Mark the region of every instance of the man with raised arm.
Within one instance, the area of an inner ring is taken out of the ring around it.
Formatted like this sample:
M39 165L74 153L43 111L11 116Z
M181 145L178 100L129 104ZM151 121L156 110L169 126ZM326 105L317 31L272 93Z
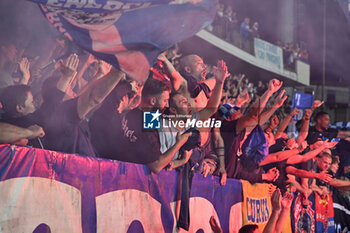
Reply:
M185 56L180 59L179 72L177 72L173 66L167 58L162 54L158 58L166 67L171 79L173 90L182 94L189 102L196 113L205 107L207 103L215 84L215 79L206 79L207 71L207 67L204 63L202 58L197 55L192 54Z
M1 102L3 106L4 113L1 121L6 123L25 128L35 125L39 125L44 128L45 128L47 122L54 113L55 108L62 102L67 88L71 80L74 79L79 60L76 54L71 54L64 63L60 64L61 75L56 77L52 77L45 81L43 85L41 94L42 94L43 101L42 105L38 108L34 105L34 100L30 86L21 84L9 86L4 89L1 94ZM35 139L33 140L29 140L29 145L40 148L42 147L42 143L40 139ZM55 80L52 85L45 85L51 80Z
M82 120L101 103L103 102L106 97L115 87L121 79L125 77L124 73L114 68L103 77L91 83L89 83L87 88L78 97L62 102L55 110L55 112L49 120L46 126L46 138L45 142L47 149L55 150L70 153L76 153L86 155L95 156L95 151L91 143L87 133L81 125Z
M282 95L284 95L284 91L281 92L277 98L273 107L261 113L270 97L281 88L283 83L276 79L274 79L269 82L269 89L263 94L261 98L257 100L244 116L234 121L223 121L223 124L221 128L221 134L224 140L225 148L225 159L227 174L230 178L244 179L254 183L266 181L272 181L276 180L279 174L277 168L271 168L266 174L261 170L258 172L252 172L247 169L244 169L240 161L241 149L243 143L252 130L259 124L261 125L265 123L272 115L284 102L287 97Z
M187 98L180 92L171 93L169 107L169 114L176 116L170 120L173 121L185 121L189 119L196 121L205 121L216 112L221 99L222 89L224 81L229 74L228 74L226 65L224 61L219 61L217 66L214 69L214 76L216 81L211 96L208 101L206 107L199 111L194 113L192 113L193 108ZM200 138L201 140L200 145L202 149L200 151L196 149L193 152L197 158L199 166L198 171L203 173L206 176L213 173L216 167L216 158L212 155L210 135L211 135L210 128L204 127L197 127L200 133ZM177 132L183 132L188 129L184 126L177 125L176 127L170 127L166 129L160 129L160 135L161 147L164 151L175 142L175 136ZM180 162L175 159L172 163L172 167L177 167L186 163L188 159ZM221 139L214 136L217 145L224 145L218 142ZM225 184L223 180L221 184Z
M152 111L155 117L160 116L164 108L168 106L170 88L168 84L153 78L154 73L151 72L142 90L141 101L140 105L123 116L121 120L122 134L116 142L115 151L117 152L113 158L113 159L147 165L150 170L154 173L158 173L169 164L175 155L191 134L190 133L182 134L178 133L176 136L175 143L161 152L158 131L155 129L143 129L142 125L144 112Z

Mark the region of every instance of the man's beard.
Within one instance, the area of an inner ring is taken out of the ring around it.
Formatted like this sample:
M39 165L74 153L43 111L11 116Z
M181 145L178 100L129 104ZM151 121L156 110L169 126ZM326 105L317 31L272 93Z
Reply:
M205 81L206 79L207 74L207 70L206 69L202 71L200 75L201 80L199 81Z
M159 110L159 112L163 114L165 109L162 109L158 106L153 106L150 111L154 111L154 112L158 110Z

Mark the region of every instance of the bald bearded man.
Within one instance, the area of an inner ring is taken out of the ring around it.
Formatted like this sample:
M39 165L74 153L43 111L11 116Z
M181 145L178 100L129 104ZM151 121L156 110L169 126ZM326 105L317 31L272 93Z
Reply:
M216 82L214 78L206 79L207 71L207 67L204 63L202 58L195 54L184 56L180 60L179 68L180 72L177 72L169 60L162 54L157 58L163 62L167 69L170 74L172 82L173 90L182 94L188 100L192 107L194 112L198 112L206 106L211 93L211 91L214 87Z
M207 70L202 58L194 54L185 56L181 58L179 66L180 72L177 72L172 63L168 60L164 54L158 55L158 60L162 61L169 73L171 78L173 91L177 92L183 96L188 102L191 107L191 112L199 112L207 106L209 97L210 97L211 93L216 84L216 76L229 76L226 65L223 61L218 61L217 67L213 67L215 78L210 79L206 79ZM213 132L214 147L216 155L220 157L219 162L219 173L221 176L221 183L223 186L226 182L226 172L223 158L224 152L220 149L224 147L224 143L219 130ZM201 137L201 147L209 143L211 129L206 128L199 129ZM217 72L218 68L226 71L221 74ZM214 112L216 112L215 108Z

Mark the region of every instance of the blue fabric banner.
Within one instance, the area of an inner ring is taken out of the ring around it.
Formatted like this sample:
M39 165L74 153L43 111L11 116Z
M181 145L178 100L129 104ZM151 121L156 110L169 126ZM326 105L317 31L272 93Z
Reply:
M157 175L151 174L146 166L141 165L61 153L32 148L0 145L0 226L1 232L47 232L48 228L52 232L81 232L85 233L96 232L174 232L176 227L176 219L179 199L177 195L177 173L163 171ZM189 232L196 232L201 229L205 232L211 232L209 224L209 218L214 215L225 232L237 231L241 227L242 215L241 205L242 199L242 186L240 181L228 179L226 186L220 186L218 177L210 177L204 178L199 174L195 174L192 187L190 201L190 227Z

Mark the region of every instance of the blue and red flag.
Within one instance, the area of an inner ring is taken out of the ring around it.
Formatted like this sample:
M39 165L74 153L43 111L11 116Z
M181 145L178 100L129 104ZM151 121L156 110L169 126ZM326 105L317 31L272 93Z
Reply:
M146 80L150 68L155 61L158 54L179 42L190 37L211 23L216 13L216 0L100 0L29 0L39 4L46 18L62 33L72 41L99 58L104 60L125 72L131 77L137 80L142 81Z

